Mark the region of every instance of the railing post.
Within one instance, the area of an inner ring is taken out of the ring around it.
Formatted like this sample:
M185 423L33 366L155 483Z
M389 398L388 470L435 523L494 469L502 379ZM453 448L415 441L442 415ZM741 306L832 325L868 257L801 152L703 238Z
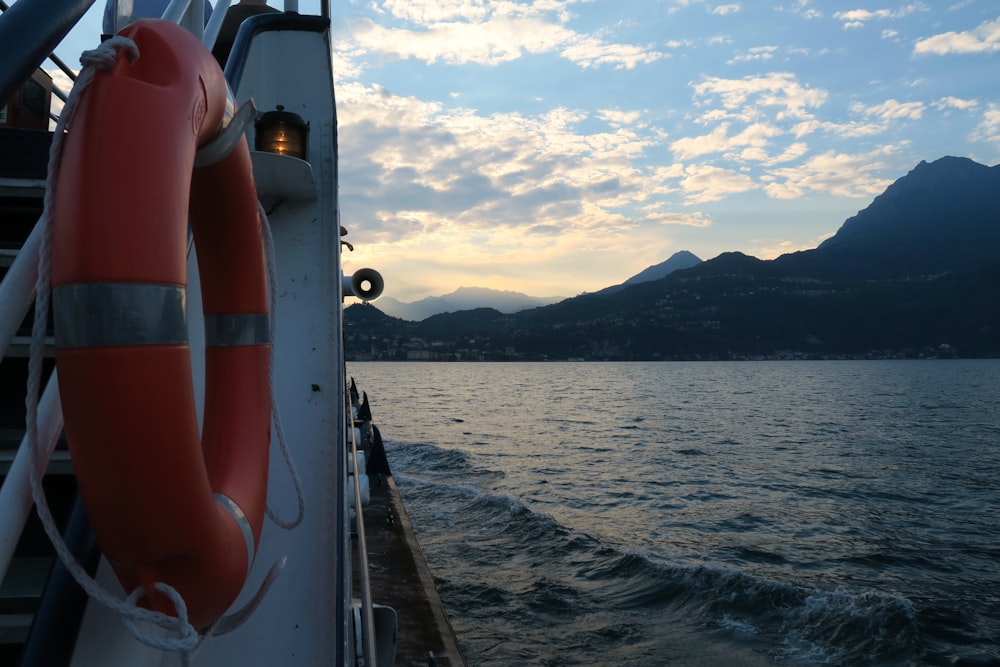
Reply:
M37 279L38 254L41 237L41 225L36 224L0 283L0 360L6 356L7 350L27 312L31 304Z
M95 0L19 0L0 15L0 42L3 46L4 57L0 59L0 104L10 98L54 49L93 4ZM95 35L95 42L100 35Z
M0 505L4 510L0 515L0 579L6 574L28 515L34 503L30 483L30 467L32 463L32 455L25 435L0 490ZM42 474L47 466L63 428L63 417L59 398L57 373L54 369L42 394L38 408L38 465Z

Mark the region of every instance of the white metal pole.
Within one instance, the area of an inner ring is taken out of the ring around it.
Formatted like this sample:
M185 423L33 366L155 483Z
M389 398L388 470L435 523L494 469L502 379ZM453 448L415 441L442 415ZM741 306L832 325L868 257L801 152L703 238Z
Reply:
M38 253L41 236L41 226L36 224L0 284L0 358L5 358L8 348L29 308L33 297L37 276Z
M31 454L25 435L0 491L0 507L5 508L0 514L0 579L6 574L28 515L33 505L30 477ZM57 374L54 370L40 398L38 413L38 452L40 473L46 468L63 427L63 416L59 398Z

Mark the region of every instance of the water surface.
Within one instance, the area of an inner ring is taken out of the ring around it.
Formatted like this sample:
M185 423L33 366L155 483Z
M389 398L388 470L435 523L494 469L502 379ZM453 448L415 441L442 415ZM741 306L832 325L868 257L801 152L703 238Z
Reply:
M573 363L350 363L347 370L367 392L406 505L470 665L841 664L1000 664L1000 492L1000 361Z

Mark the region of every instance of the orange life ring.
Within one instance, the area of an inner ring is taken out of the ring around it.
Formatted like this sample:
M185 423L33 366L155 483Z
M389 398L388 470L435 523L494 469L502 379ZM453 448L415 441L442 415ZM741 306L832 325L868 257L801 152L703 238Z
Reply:
M122 56L110 72L98 72L84 95L65 140L52 223L52 284L60 394L74 471L96 538L127 593L142 585L147 606L174 615L173 603L152 588L157 581L170 584L183 596L193 626L203 631L222 615L242 590L259 541L265 508L270 426L268 296L260 217L246 138L219 163L195 168L195 150L217 135L227 107L227 87L221 70L209 51L187 31L167 21L144 19L121 32L136 42L141 57L132 64ZM185 312L189 214L198 255L206 329L206 368L203 436L199 437Z

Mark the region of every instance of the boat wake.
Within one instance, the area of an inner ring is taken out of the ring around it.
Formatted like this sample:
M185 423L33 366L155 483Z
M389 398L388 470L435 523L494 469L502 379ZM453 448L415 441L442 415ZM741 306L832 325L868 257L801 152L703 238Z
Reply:
M672 664L699 664L709 654L737 665L778 661L785 664L905 664L921 657L919 624L913 603L904 597L876 591L826 590L758 576L723 563L673 562L643 548L608 541L566 526L519 497L485 490L498 474L475 468L465 453L426 445L398 445L392 456L404 473L396 476L422 543L471 662L478 664L511 664L519 662L566 664L565 655L581 655L580 644L588 648L586 663L648 664L669 658Z

